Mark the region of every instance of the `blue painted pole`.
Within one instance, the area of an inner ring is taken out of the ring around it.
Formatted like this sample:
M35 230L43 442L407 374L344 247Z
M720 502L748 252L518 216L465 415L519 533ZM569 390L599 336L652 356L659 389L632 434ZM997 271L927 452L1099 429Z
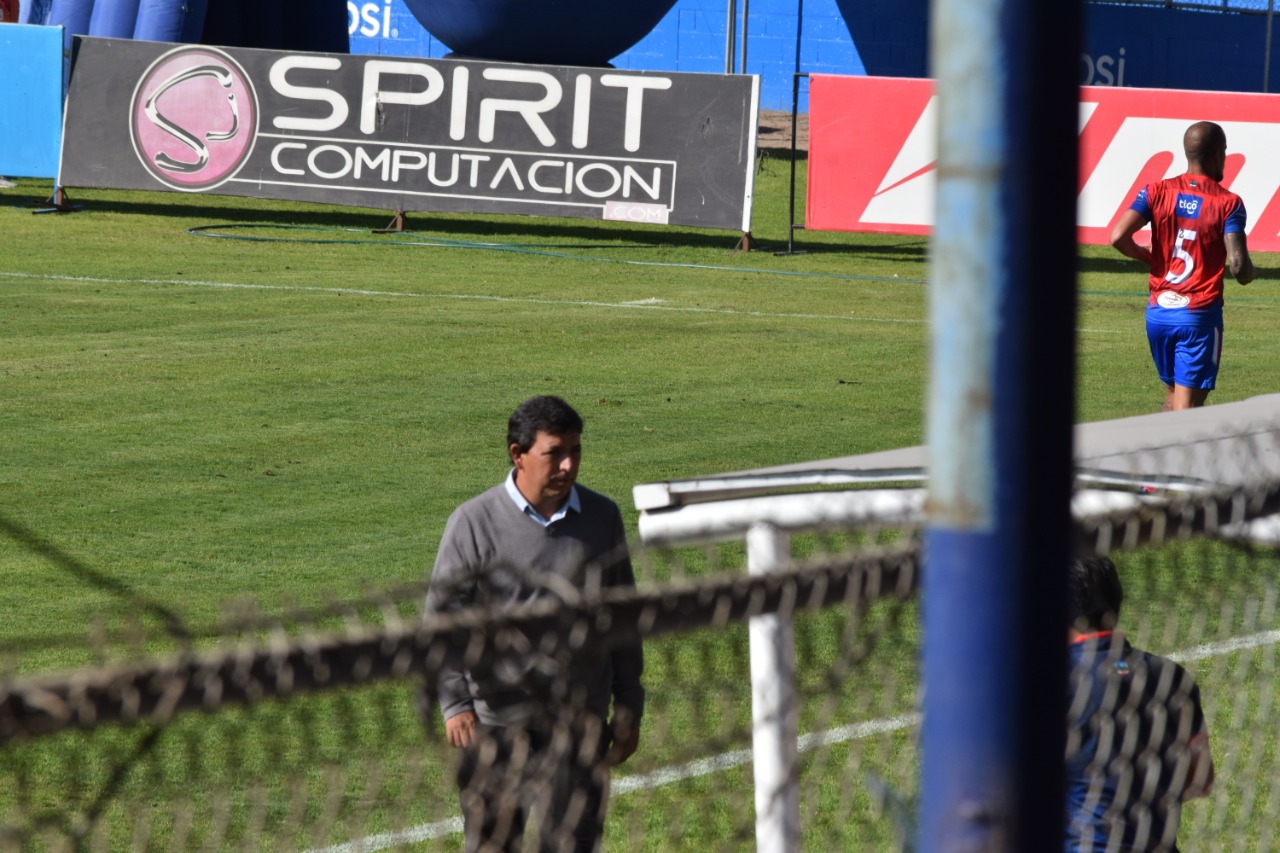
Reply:
M938 189L930 274L931 362L927 435L930 451L929 517L925 540L922 771L919 841L920 851L1047 851L1063 849L1066 666L1065 568L1070 555L1071 436L1074 417L1075 224L1080 6L1078 0L947 0L931 4L931 59L939 103Z

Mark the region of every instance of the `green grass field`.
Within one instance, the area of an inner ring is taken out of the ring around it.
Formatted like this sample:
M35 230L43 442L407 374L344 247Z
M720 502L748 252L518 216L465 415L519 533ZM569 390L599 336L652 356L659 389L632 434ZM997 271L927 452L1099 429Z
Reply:
M423 582L451 508L505 475L504 420L516 403L537 392L565 395L587 419L582 481L618 499L636 542L631 487L638 483L888 449L922 443L928 345L927 242L923 237L796 232L801 255L774 256L786 244L787 164L764 159L758 179L754 237L764 251L734 252L735 234L538 218L411 215L412 234L377 235L389 213L224 198L73 190L82 212L61 216L31 214L50 186L33 180L0 192L0 423L0 572L0 646L7 671L28 675L161 648L156 612L174 611L194 634L217 635L222 619L253 609L273 615ZM424 742L403 684L179 722L163 735L105 808L119 812L100 840L105 849L252 846L254 823L299 827L284 845L328 844L445 819L455 814L444 749ZM750 745L743 630L655 642L648 677L654 701L635 775ZM807 671L805 721L816 729L911 712L915 698L916 612L907 604L866 623L829 611L800 625ZM1078 420L1097 420L1153 412L1162 400L1143 336L1144 273L1105 246L1080 248ZM908 792L916 769L909 727L806 754L805 822L811 849L891 850L892 828L867 795L868 774ZM751 846L749 765L617 798L609 830L609 849L735 848ZM102 798L111 772L147 734L131 730L32 744L0 755L0 769L26 784L0 799L13 824L60 838L65 815ZM1280 258L1255 256L1264 274L1246 289L1229 285L1223 371L1211 405L1280 390ZM143 837L136 813L173 790L192 795L195 813L232 813L227 836L165 816ZM1256 701L1219 706L1245 749L1241 720L1268 722L1272 656L1250 651ZM1212 849L1230 812L1224 803L1190 815L1193 850ZM1180 594L1195 625L1197 596L1144 581L1134 599L1155 613ZM872 656L841 685L823 680L869 632L879 640ZM638 556L642 585L697 567ZM1205 694L1232 687L1240 673L1224 664L1203 676ZM1209 551L1210 580L1242 563L1236 552ZM1246 771L1230 784L1230 808L1249 815ZM312 793L295 804L280 768L295 767ZM1253 554L1242 565L1273 579L1274 560ZM323 807L334 788L349 791L330 817ZM1248 817L1255 846L1271 830ZM456 846L456 834L421 844ZM413 755L418 776L396 763ZM49 560L48 547L79 562Z

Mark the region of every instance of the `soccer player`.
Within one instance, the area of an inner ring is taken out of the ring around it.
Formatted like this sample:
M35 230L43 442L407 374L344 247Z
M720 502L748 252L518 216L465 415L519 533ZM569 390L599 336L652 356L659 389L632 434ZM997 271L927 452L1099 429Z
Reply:
M1246 211L1240 197L1221 186L1226 158L1226 135L1220 125L1202 121L1189 126L1182 139L1188 167L1185 174L1146 185L1118 221L1110 234L1112 246L1126 256L1148 264L1150 296L1145 320L1152 357L1166 392L1163 411L1200 407L1216 384L1221 352L1223 326L1222 311L1225 270L1242 286L1253 280L1256 272L1246 245ZM1135 243L1134 233L1151 223L1151 248Z
M1068 572L1069 650L1070 674L1067 756L1067 788L1065 853L1113 851L1175 853L1182 802L1209 794L1215 776L1198 684L1189 672L1176 663L1133 647L1115 628L1124 594L1115 565L1105 556L1074 561Z

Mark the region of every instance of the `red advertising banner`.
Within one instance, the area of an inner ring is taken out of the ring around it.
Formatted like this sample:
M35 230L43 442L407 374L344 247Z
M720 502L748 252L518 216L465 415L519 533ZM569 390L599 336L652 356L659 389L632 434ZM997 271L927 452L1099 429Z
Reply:
M1181 173L1186 168L1180 142L1187 125L1202 119L1223 125L1228 139L1228 155L1223 184L1242 197L1249 217L1249 248L1259 251L1280 251L1280 130L1280 95L1202 92L1084 86L1080 91L1080 154L1077 239L1086 243L1108 243L1110 229L1143 184ZM933 224L937 135L937 103L931 80L813 75L810 79L810 145L805 228L811 230L867 231L918 234L929 233Z

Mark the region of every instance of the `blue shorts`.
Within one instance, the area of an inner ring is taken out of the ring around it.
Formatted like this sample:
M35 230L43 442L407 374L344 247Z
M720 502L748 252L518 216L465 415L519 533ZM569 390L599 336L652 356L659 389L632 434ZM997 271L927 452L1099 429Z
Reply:
M1201 312L1171 312L1152 306L1147 312L1146 328L1152 356L1161 382L1168 388L1175 385L1196 389L1212 390L1215 386L1220 360L1223 330L1220 310ZM1178 319L1170 323L1179 314Z

